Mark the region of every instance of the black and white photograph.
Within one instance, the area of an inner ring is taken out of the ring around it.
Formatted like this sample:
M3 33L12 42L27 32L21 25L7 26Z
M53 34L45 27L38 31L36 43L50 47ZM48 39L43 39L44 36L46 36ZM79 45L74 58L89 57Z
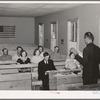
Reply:
M50 94L52 99L53 96L58 97L64 93L68 92L69 95L73 95L72 98L74 98L75 94L81 97L83 90L86 95L88 91L91 95L89 97L93 96L99 97L100 93L99 91L100 89L100 3L82 2L56 2L58 1L52 2L48 1L32 2L25 1L25 2L16 1L10 2L12 1L0 2L0 94L1 92L7 92L9 98L10 94L8 93L15 93L15 91L21 95L21 98L26 96L27 95L29 96L33 94L39 97L43 96L44 98ZM39 91L41 95L36 95ZM72 92L77 92L74 94L69 94ZM64 99L65 98L69 97L67 96L64 95ZM28 90L28 94L26 93ZM22 91L22 95L20 94ZM4 97L1 95L0 97Z

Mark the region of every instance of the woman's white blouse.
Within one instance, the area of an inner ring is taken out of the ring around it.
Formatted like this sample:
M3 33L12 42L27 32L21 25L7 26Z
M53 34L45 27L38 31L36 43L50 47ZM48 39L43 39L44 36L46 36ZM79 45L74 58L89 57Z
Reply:
M38 64L39 62L43 60L44 59L40 56L33 56L31 60L32 63Z

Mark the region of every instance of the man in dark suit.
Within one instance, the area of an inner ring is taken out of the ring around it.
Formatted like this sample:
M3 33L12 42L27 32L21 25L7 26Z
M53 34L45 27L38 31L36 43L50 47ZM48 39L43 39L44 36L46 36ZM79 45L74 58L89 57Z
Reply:
M73 48L73 53L76 55L75 58L77 60L83 65L83 85L96 84L99 77L99 70L100 56L100 48L93 43L94 39L94 37L92 33L90 32L86 32L84 36L84 41L85 39L86 46L83 51L83 58L79 56L76 50L74 49Z
M38 79L41 80L42 80L43 86L43 90L49 90L49 82L48 75L46 75L46 71L55 70L56 70L56 69L53 62L50 58L50 57L49 53L46 52L43 54L44 58L40 63L39 61L38 68Z

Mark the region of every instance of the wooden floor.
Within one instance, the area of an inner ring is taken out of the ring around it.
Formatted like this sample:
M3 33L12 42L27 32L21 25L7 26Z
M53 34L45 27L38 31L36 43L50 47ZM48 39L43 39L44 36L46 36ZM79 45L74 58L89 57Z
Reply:
M100 84L94 84L90 85L86 85L82 86L71 87L70 86L68 90L75 91L73 90L77 91L75 90L84 91L89 91L98 90L99 92L100 88Z

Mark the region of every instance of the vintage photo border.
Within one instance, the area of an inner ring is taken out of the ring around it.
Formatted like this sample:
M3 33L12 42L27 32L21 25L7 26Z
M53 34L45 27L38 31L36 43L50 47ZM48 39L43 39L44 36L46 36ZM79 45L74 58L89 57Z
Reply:
M53 99L51 100L56 99L68 99L73 100L73 99L75 100L80 99L84 100L82 99L91 99L89 100L94 99L92 100L99 99L100 97L100 91L5 91L7 90L3 91L5 90L1 91L0 89L0 98L1 100L5 99L9 100L7 99L11 100L12 99L20 99L18 100L23 99L27 100L30 99ZM71 3L82 3L82 1L74 1L72 0L68 1L64 0L62 1L58 0L56 1L50 0L52 1L43 0L45 1L39 0L35 1L32 0L28 1L29 2L36 2L40 3L38 2L43 3L43 2L50 3L48 2L57 3L65 3L63 2L68 3L66 2ZM83 1L83 3L96 3L100 3L99 0L98 1L94 1L92 2L92 0L90 1ZM0 1L0 3L4 3L2 2L6 3L15 2L15 1L13 0L12 1L4 0L5 1ZM23 0L21 1L19 0L17 1L16 2L20 2L19 3L24 1L24 3L28 3L27 2L27 0Z

